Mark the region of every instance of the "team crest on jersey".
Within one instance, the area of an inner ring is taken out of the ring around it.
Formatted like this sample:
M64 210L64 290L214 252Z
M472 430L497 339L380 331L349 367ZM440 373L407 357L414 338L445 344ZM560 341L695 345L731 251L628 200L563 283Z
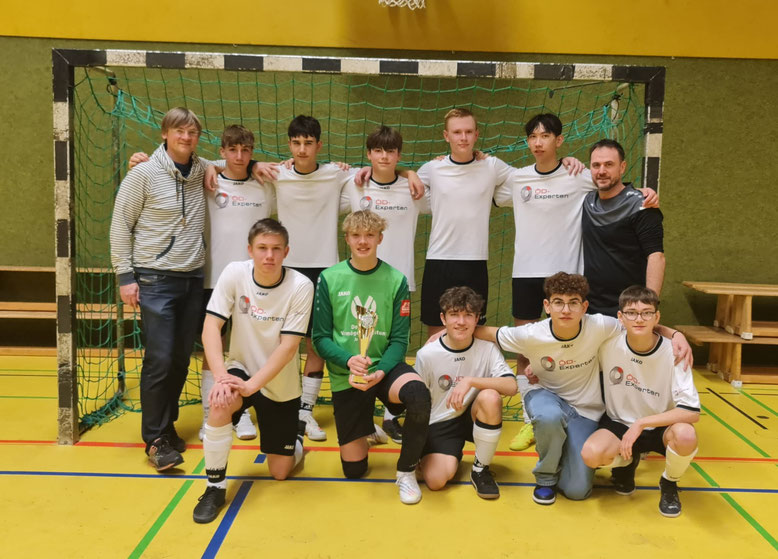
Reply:
M250 307L250 301L248 297L244 295L245 296L240 296L238 300L238 305L239 309L242 314L247 314Z
M221 209L227 206L229 201L229 196L225 192L219 191L215 194L215 202L218 208Z
M400 315L401 316L410 316L411 304L410 300L403 300L401 304Z
M624 377L624 372L622 368L617 365L610 370L609 375L609 379L612 384L619 384L623 381Z
M357 306L361 306L371 312L376 312L376 303L372 296L369 296L363 304L360 299L359 296L355 296L352 301L351 308L352 315L357 319Z
M369 210L372 206L373 202L371 197L369 196L364 196L360 199L359 204L359 206L361 210Z
M549 356L545 356L541 358L540 363L544 370L551 372L556 368L556 364L553 358Z
M528 202L532 197L532 187L530 186L524 186L520 191L520 197L523 202Z

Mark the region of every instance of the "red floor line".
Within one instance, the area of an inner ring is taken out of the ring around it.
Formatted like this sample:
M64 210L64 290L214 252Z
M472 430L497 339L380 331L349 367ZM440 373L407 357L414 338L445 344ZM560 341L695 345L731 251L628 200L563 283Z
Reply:
M695 456L694 462L744 462L778 464L778 458L747 457ZM144 443L133 443L90 441L81 441L73 445L81 447L126 448L145 448ZM54 440L0 440L0 445L44 445L55 446L59 443ZM496 456L538 457L536 452L502 451L496 451ZM304 449L309 452L337 452L340 448L333 446L308 446ZM383 448L379 447L372 447L370 453L379 453L398 454L401 449L394 447ZM235 444L231 447L236 450L245 450L260 451L259 445ZM651 455L645 458L650 461L660 461L665 459L661 456ZM189 449L202 449L202 444L188 444ZM464 455L474 455L474 450L464 450Z

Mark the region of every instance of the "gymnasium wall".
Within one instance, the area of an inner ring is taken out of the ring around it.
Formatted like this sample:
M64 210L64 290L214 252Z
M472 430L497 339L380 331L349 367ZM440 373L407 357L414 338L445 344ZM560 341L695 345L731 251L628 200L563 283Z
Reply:
M281 30L258 18L253 40L278 44L331 43L336 38L349 49L123 42L0 36L0 121L5 132L0 137L0 153L4 153L0 183L5 194L0 213L4 240L0 248L0 265L54 265L51 118L51 48L115 48L332 55L350 55L559 62L594 62L667 66L667 83L660 191L665 223L668 269L663 297L663 323L711 323L715 301L712 297L693 294L679 284L684 279L778 283L778 249L774 240L778 210L771 194L771 178L777 176L778 123L778 61L656 56L517 54L534 50L576 52L679 54L699 56L744 56L778 59L778 43L764 39L769 34L751 33L765 18L754 17L758 7L750 12L749 26L736 28L739 14L729 14L730 26L713 6L724 2L706 2L708 18L716 17L720 38L703 24L690 30L679 44L677 22L667 22L666 39L645 43L645 27L634 13L629 25L609 12L581 21L575 34L562 10L553 21L567 31L550 35L548 28L530 49L533 26L520 25L507 40L483 27L465 25L461 13L451 16L451 26L435 6L459 6L459 0L429 0L425 26L437 23L448 31L405 41L387 41L363 26L353 33L342 28L320 37L321 27L312 29L289 24ZM54 20L44 8L34 26L4 18L0 25L0 34L54 34L54 27L69 30L61 36L166 38L173 41L196 36L212 41L225 41L224 35L200 34L205 22L184 20L167 35L151 34L155 26L140 15L143 26L113 18L107 31L97 31L102 14L92 13L90 27L84 30L77 8ZM442 52L359 50L353 46L406 44L448 49L477 45L485 52ZM778 306L756 301L755 318L778 314ZM380 16L414 28L408 13L396 11ZM493 20L530 21L527 17L497 18L489 2L479 5ZM302 2L317 17L330 17L315 11L317 5L338 6L345 2ZM187 13L199 13L196 6L206 3L195 0ZM690 6L694 2L667 2L663 5ZM76 7L90 2L75 2Z

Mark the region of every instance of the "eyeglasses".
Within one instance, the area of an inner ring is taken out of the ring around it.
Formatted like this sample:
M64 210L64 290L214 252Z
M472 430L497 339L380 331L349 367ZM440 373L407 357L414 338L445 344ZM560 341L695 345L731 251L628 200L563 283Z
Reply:
M556 299L549 302L552 309L556 312L561 312L567 307L570 312L575 312L579 311L582 307L582 301L578 300L574 300L566 302L560 299Z
M621 313L627 320L634 321L640 316L643 320L648 321L654 318L656 311L642 311L640 312L628 310L629 311L622 311Z

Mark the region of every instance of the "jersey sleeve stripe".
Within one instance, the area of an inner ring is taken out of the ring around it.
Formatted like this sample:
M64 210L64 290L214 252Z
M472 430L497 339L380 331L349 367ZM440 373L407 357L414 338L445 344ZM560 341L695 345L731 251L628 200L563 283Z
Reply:
M225 321L229 320L230 317L228 316L226 317L214 311L210 310L206 310L206 314L210 314L219 318Z
M294 335L302 337L306 337L306 333L288 330L281 330L280 334L285 335Z
M500 342L500 333L502 329L502 327L499 327L495 336L495 340L497 345L500 349L502 351L506 351L503 347Z
M675 407L679 408L694 412L700 412L700 408L699 408L680 404Z

